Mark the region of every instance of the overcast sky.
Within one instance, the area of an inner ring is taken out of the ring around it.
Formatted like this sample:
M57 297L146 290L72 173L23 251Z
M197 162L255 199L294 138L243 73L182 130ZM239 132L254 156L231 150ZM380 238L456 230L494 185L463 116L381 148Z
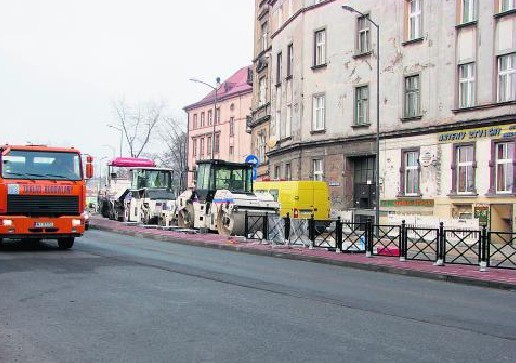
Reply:
M118 150L119 132L104 125L116 122L113 113L112 102L123 98L132 103L165 100L174 116L185 121L186 117L181 108L202 98L210 90L204 86L190 82L188 78L195 77L214 84L216 77L226 78L241 67L250 64L253 54L253 34L254 0L0 0L0 143L41 143L66 146L73 145L97 157L111 156L111 149L102 145L109 144Z

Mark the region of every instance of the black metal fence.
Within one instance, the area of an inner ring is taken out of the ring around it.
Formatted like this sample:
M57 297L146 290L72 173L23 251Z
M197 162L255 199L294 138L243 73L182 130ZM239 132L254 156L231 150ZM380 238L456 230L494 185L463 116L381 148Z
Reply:
M485 226L479 231L445 229L442 222L438 228L424 228L405 225L404 221L399 225L374 225L370 220L364 223L344 222L340 219L321 221L315 220L313 216L309 219L291 219L288 215L284 218L274 214L245 213L245 236L249 239L254 239L277 245L293 246L297 245L312 248L322 248L332 251L350 253L365 253L371 256L397 257L401 259L418 260L440 263L477 265L516 269L516 233L511 233L488 231Z

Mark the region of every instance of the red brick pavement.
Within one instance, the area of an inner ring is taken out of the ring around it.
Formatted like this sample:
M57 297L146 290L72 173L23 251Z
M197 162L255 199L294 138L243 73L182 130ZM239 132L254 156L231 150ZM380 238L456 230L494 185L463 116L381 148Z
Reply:
M254 242L244 242L237 239L220 236L216 234L190 234L179 232L148 229L138 226L129 226L122 223L96 217L92 217L91 222L92 228L119 233L152 238L165 241L193 245L219 248L278 257L307 260L347 266L363 269L431 278L453 282L510 289L516 289L516 270L489 268L485 272L481 272L478 265L468 265L448 264L441 266L435 266L431 262L421 261L401 261L396 257L386 257L376 256L368 258L362 253L338 253L324 249L310 249L297 246L293 247L275 246Z

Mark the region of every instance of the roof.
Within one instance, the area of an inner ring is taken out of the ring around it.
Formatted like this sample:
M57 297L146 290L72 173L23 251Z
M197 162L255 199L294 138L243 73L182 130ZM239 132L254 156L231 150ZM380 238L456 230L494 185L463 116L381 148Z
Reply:
M249 69L252 69L251 64L240 69L222 83L220 85L217 90L217 97L218 101L228 99L246 93L252 92L253 88L247 82ZM215 99L215 90L212 90L201 100L183 108L185 111L208 104L214 103Z
M55 147L44 145L12 145L6 144L0 146L0 150L8 150L6 149L25 151L33 151L56 152L69 152L80 153L79 150L72 147L66 148L68 147Z

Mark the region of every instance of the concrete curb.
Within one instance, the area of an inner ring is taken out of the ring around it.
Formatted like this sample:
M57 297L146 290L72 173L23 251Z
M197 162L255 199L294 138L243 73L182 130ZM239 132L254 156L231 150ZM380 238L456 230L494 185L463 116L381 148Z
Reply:
M128 235L134 237L153 239L159 241L191 246L219 249L237 252L242 252L254 255L302 261L321 263L352 268L366 271L379 272L444 281L444 282L506 290L516 290L516 285L502 282L481 280L469 277L459 276L442 273L435 273L406 269L401 269L396 267L383 265L370 264L359 262L336 260L313 256L304 256L276 250L260 250L253 248L228 244L214 244L201 241L178 238L170 236L146 234L139 231L133 231L113 230L105 226L91 224L89 229Z

